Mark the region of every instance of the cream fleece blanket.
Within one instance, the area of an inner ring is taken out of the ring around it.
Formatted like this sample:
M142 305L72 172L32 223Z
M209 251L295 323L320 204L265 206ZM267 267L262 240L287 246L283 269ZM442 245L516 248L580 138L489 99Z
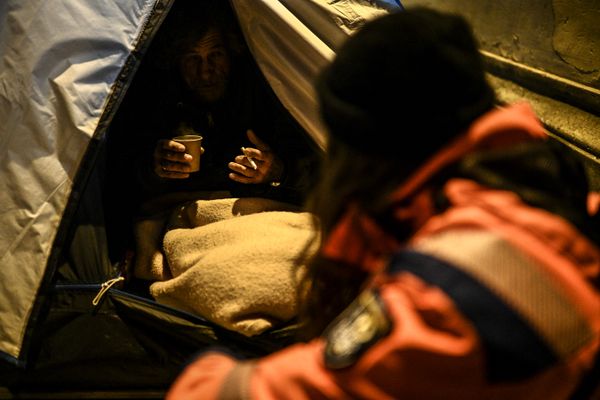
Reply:
M134 272L138 278L156 280L150 287L151 294L158 302L197 314L222 326L249 336L256 335L297 315L298 284L305 271L305 266L297 261L303 256L312 254L318 246L310 214L288 204L262 198L228 198L215 200L199 200L186 203L167 213L141 221L136 226L136 258Z

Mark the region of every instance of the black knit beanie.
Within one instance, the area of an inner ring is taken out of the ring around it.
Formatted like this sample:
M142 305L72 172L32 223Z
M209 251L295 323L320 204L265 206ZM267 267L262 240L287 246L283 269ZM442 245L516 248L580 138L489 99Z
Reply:
M463 18L420 7L389 14L369 22L342 45L331 65L324 70L317 84L322 116L332 136L361 152L384 157L400 157L408 161L421 161L448 142L474 120L492 107L495 100L494 92L485 79L481 59L471 29Z

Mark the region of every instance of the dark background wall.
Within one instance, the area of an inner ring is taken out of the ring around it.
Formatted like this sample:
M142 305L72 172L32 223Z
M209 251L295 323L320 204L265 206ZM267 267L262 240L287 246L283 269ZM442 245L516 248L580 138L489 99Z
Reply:
M461 14L470 22L479 41L487 66L490 80L495 87L501 101L510 102L522 99L530 101L553 136L568 145L585 159L594 189L600 189L600 0L401 0L406 8L422 5L449 12Z

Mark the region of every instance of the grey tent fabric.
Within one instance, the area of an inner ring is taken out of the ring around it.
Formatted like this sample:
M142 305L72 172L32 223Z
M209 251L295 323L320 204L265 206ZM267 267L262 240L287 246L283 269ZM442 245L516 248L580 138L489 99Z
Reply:
M387 12L393 7L387 2L360 0L349 1L323 0L300 0L258 1L232 0L232 4L236 12L247 41L263 73L282 102L322 148L325 144L324 129L316 112L316 98L313 92L313 81L318 72L333 56L336 48L346 37L354 32L367 20Z
M0 177L0 263L0 351L14 357L19 355L24 333L45 269L56 232L71 191L73 181L87 146L95 131L116 79L127 58L138 42L146 20L157 0L133 0L125 2L6 0L0 5L0 162L2 173Z

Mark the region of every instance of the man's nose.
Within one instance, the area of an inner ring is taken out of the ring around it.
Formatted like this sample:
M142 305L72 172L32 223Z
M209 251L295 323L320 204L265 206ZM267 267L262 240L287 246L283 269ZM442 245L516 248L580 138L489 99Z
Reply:
M211 78L215 71L215 66L213 62L207 60L203 62L202 62L200 66L200 71L199 71L201 79L206 79Z

